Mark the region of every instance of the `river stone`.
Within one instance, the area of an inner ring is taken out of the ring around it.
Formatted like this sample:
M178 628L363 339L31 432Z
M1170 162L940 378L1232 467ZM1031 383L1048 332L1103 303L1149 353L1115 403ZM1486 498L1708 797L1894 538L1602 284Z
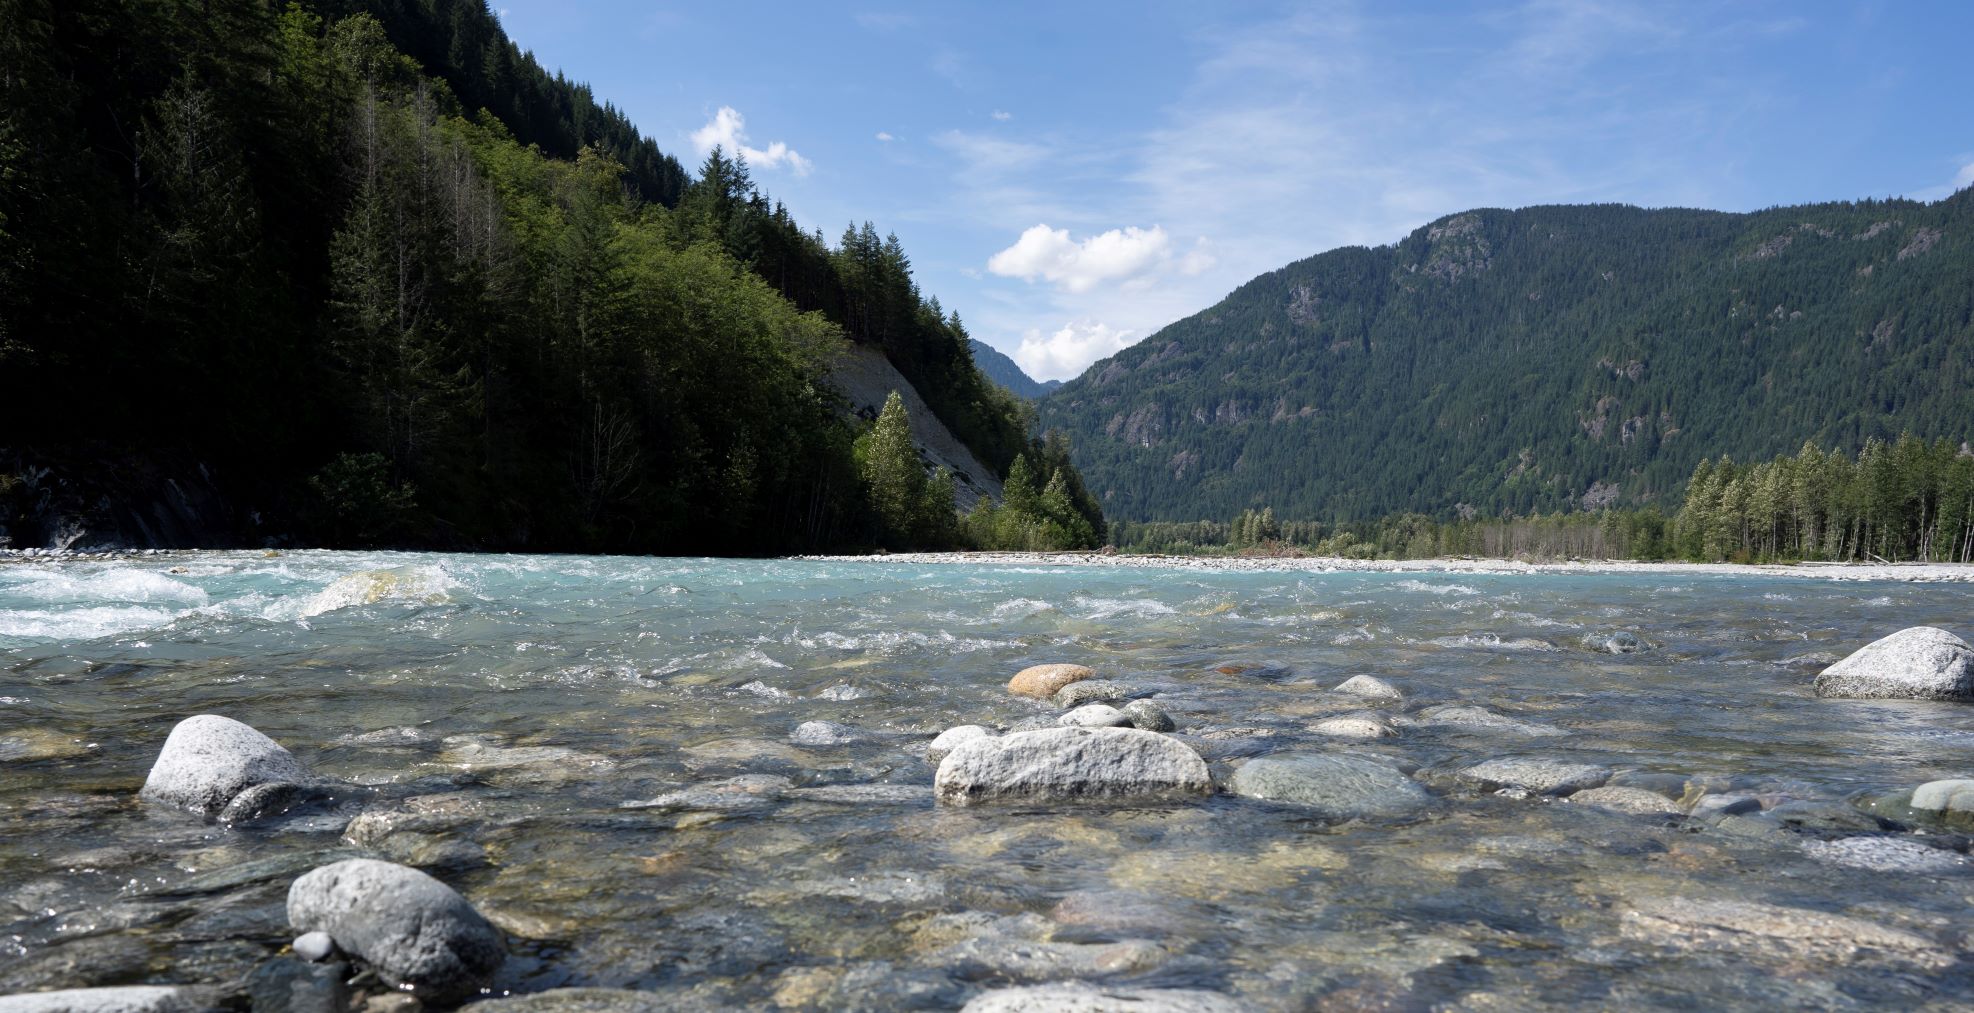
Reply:
M1816 676L1813 692L1820 697L1876 699L1964 700L1974 698L1974 649L1956 635L1935 627L1912 627L1870 643Z
M1353 715L1323 719L1307 727L1311 733L1341 738L1372 739L1397 736L1398 730L1382 719L1366 716Z
M1133 692L1125 685L1107 680L1085 679L1065 686L1053 695L1053 701L1058 708L1070 709L1092 702L1110 703L1125 699Z
M1009 691L1018 695L1049 699L1069 684L1094 678L1095 671L1085 666L1072 664L1046 664L1029 667L1017 673L1007 684Z
M962 743L978 739L995 737L993 730L980 725L963 725L950 728L939 734L927 748L925 758L927 762L936 765Z
M1170 732L1176 728L1176 724L1164 708L1149 700L1142 699L1130 701L1121 709L1133 726L1142 730L1154 732Z
M934 782L936 796L940 802L962 804L999 799L1036 799L1162 797L1208 794L1212 785L1205 762L1192 750L1170 737L1131 728L1052 728L964 742L940 763Z
M1057 723L1067 727L1109 727L1132 726L1132 719L1122 711L1103 703L1093 703L1081 706L1060 716Z
M179 722L169 734L139 794L144 800L187 809L209 817L219 815L235 797L256 786L286 784L301 785L312 781L311 775L292 754L264 734L240 722L220 715L196 715Z
M1558 736L1568 734L1564 729L1541 723L1524 721L1499 714L1480 707L1467 705L1441 705L1423 710L1413 719L1414 723L1442 727L1448 727L1473 733L1498 732L1534 737Z
M296 937L291 944L291 950L297 958L310 962L319 962L326 959L335 952L335 941L324 931L311 931Z
M1361 673L1346 680L1334 688L1334 692L1352 695L1371 700L1391 701L1395 702L1403 699L1403 694L1387 682L1374 676Z
M1535 793L1563 796L1580 790L1602 786L1611 776L1613 771L1606 767L1539 758L1506 758L1486 761L1458 771L1457 779L1486 791L1508 788L1516 788Z
M124 986L117 987L75 989L0 996L0 1013L200 1013L217 1007L218 994L210 988L171 986Z
M1641 788L1618 786L1601 786L1578 791L1568 797L1572 803L1586 804L1618 812L1639 815L1666 813L1678 814L1681 810L1675 801L1661 794Z
M1931 846L1909 839L1879 836L1861 836L1828 841L1808 841L1803 844L1804 851L1813 859L1847 867L1876 871L1923 875L1961 872L1970 869L1970 859L1965 855Z
M1955 964L1956 956L1930 940L1916 934L1845 915L1745 901L1670 897L1639 900L1623 913L1621 929L1625 937L1679 949L1736 952L1759 957L1787 960L1807 966L1858 963L1900 963L1936 970Z
M327 931L340 949L369 963L384 980L434 1002L448 1002L471 996L489 982L506 957L503 936L450 887L413 868L370 859L352 859L315 869L294 881L287 896L287 914L292 927L302 932Z
M962 1013L1242 1013L1252 1008L1231 997L1203 990L1099 987L1078 982L1074 983L996 989L976 997L962 1008Z
M1316 809L1324 818L1343 819L1397 816L1418 810L1432 803L1430 792L1399 770L1368 758L1334 754L1302 754L1259 758L1247 762L1235 771L1227 787L1235 794L1270 801L1291 803Z
M675 997L656 993L602 988L573 987L552 989L538 993L482 1000L460 1007L458 1013L667 1013L682 1008Z
M851 744L861 741L868 737L865 733L853 727L829 721L813 720L798 725L788 738L791 743L803 746L829 746Z
M1688 811L1695 816L1737 816L1760 812L1762 808L1760 800L1752 796L1741 794L1704 794L1695 800Z
M1947 779L1927 782L1914 790L1909 804L1912 808L1941 815L1950 819L1967 820L1974 819L1974 779Z

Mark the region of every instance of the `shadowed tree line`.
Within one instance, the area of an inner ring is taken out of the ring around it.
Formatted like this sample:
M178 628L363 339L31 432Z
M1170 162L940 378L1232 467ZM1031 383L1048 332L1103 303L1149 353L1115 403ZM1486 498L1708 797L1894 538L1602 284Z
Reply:
M974 369L961 322L918 291L900 244L865 223L831 247L754 188L744 164L715 151L693 180L608 106L518 52L479 2L269 4L244 0L142 4L0 0L0 364L11 396L0 400L0 443L15 457L63 466L184 458L228 478L256 537L291 534L322 543L752 553L828 547L958 545L968 536L946 503L944 523L898 529L888 507L893 474L869 470L867 425L849 418L824 378L844 341L881 347L949 426L1000 474L1058 444L1029 438L1033 415ZM46 486L42 472L0 488L0 523L22 532Z

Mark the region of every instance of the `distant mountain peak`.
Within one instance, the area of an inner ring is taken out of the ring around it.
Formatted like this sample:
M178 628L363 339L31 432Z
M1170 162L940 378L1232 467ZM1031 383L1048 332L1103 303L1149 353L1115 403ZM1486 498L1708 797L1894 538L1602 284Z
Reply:
M969 343L976 367L990 379L1021 397L1031 400L1038 400L1063 384L1061 380L1036 381L1025 373L1013 359L984 342L970 338Z

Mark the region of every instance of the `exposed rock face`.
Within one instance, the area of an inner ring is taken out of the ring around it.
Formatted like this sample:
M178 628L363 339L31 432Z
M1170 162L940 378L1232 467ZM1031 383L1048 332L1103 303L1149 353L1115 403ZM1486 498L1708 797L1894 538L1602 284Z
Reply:
M447 1002L468 997L487 984L506 957L503 936L454 890L426 874L404 866L368 859L352 859L315 869L294 881L287 896L287 915L297 932L327 931L340 949L369 963L383 979L430 1001Z
M1398 816L1424 808L1434 801L1426 789L1397 769L1368 758L1334 754L1305 754L1254 759L1238 768L1229 783L1229 789L1238 795L1310 807L1329 820Z
M181 721L170 733L139 795L145 800L187 809L209 817L221 814L239 795L261 786L306 785L314 779L290 752L257 730L235 720L216 715L198 715Z
M126 986L121 987L78 989L0 996L0 1013L202 1013L216 1007L218 996L212 989L171 986Z
M1154 798L1206 794L1212 787L1207 767L1198 754L1171 737L1131 728L1051 728L965 742L943 759L935 777L935 794L940 802L964 804L1002 799Z
M1009 691L1015 694L1043 699L1050 699L1069 684L1094 678L1096 674L1094 670L1082 665L1068 664L1046 664L1029 667L1017 673L1008 684Z
M947 469L955 476L955 505L962 511L970 510L982 497L996 502L1002 497L1002 484L993 470L982 464L969 448L947 428L915 388L878 349L850 344L830 366L827 381L845 396L850 413L874 419L891 392L896 390L904 401L915 446L930 465Z
M978 996L962 1008L962 1013L1243 1013L1251 1008L1235 999L1217 993L1185 989L1100 988L1082 982L998 989Z
M1875 699L1974 700L1974 650L1958 636L1935 627L1912 627L1869 644L1817 675L1813 691L1820 697Z
M1460 781L1489 791L1504 788L1517 788L1536 793L1552 795L1568 795L1580 790L1599 787L1612 776L1612 771L1606 767L1539 758L1492 759L1461 770L1457 776Z

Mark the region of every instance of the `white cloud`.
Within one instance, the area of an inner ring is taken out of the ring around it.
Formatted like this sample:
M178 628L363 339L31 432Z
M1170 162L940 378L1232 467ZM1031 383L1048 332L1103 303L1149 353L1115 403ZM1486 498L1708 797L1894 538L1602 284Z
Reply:
M1038 330L1028 330L1012 357L1030 376L1040 380L1065 379L1078 375L1094 361L1116 353L1131 344L1133 331L1115 329L1101 322L1085 320L1071 322L1047 335Z
M1913 191L1905 195L1912 199L1929 202L1940 200L1949 197L1963 189L1974 186L1974 162L1969 162L1961 167L1951 180L1946 183Z
M995 120L1004 122L1013 119L1013 114L1005 111L996 109L991 113L991 117Z
M875 135L875 139L881 142L889 142L895 140L894 135L884 131L880 131Z
M691 140L702 156L718 146L729 154L743 157L752 168L774 169L785 165L798 176L805 176L814 164L781 141L772 142L765 150L748 146L744 117L732 107L722 106L705 126L691 134Z
M990 257L987 269L997 275L1028 280L1045 279L1072 293L1087 292L1102 283L1133 278L1164 264L1171 256L1170 240L1162 227L1114 229L1079 241L1073 239L1067 229L1053 229L1043 223L1025 230L1014 244Z

